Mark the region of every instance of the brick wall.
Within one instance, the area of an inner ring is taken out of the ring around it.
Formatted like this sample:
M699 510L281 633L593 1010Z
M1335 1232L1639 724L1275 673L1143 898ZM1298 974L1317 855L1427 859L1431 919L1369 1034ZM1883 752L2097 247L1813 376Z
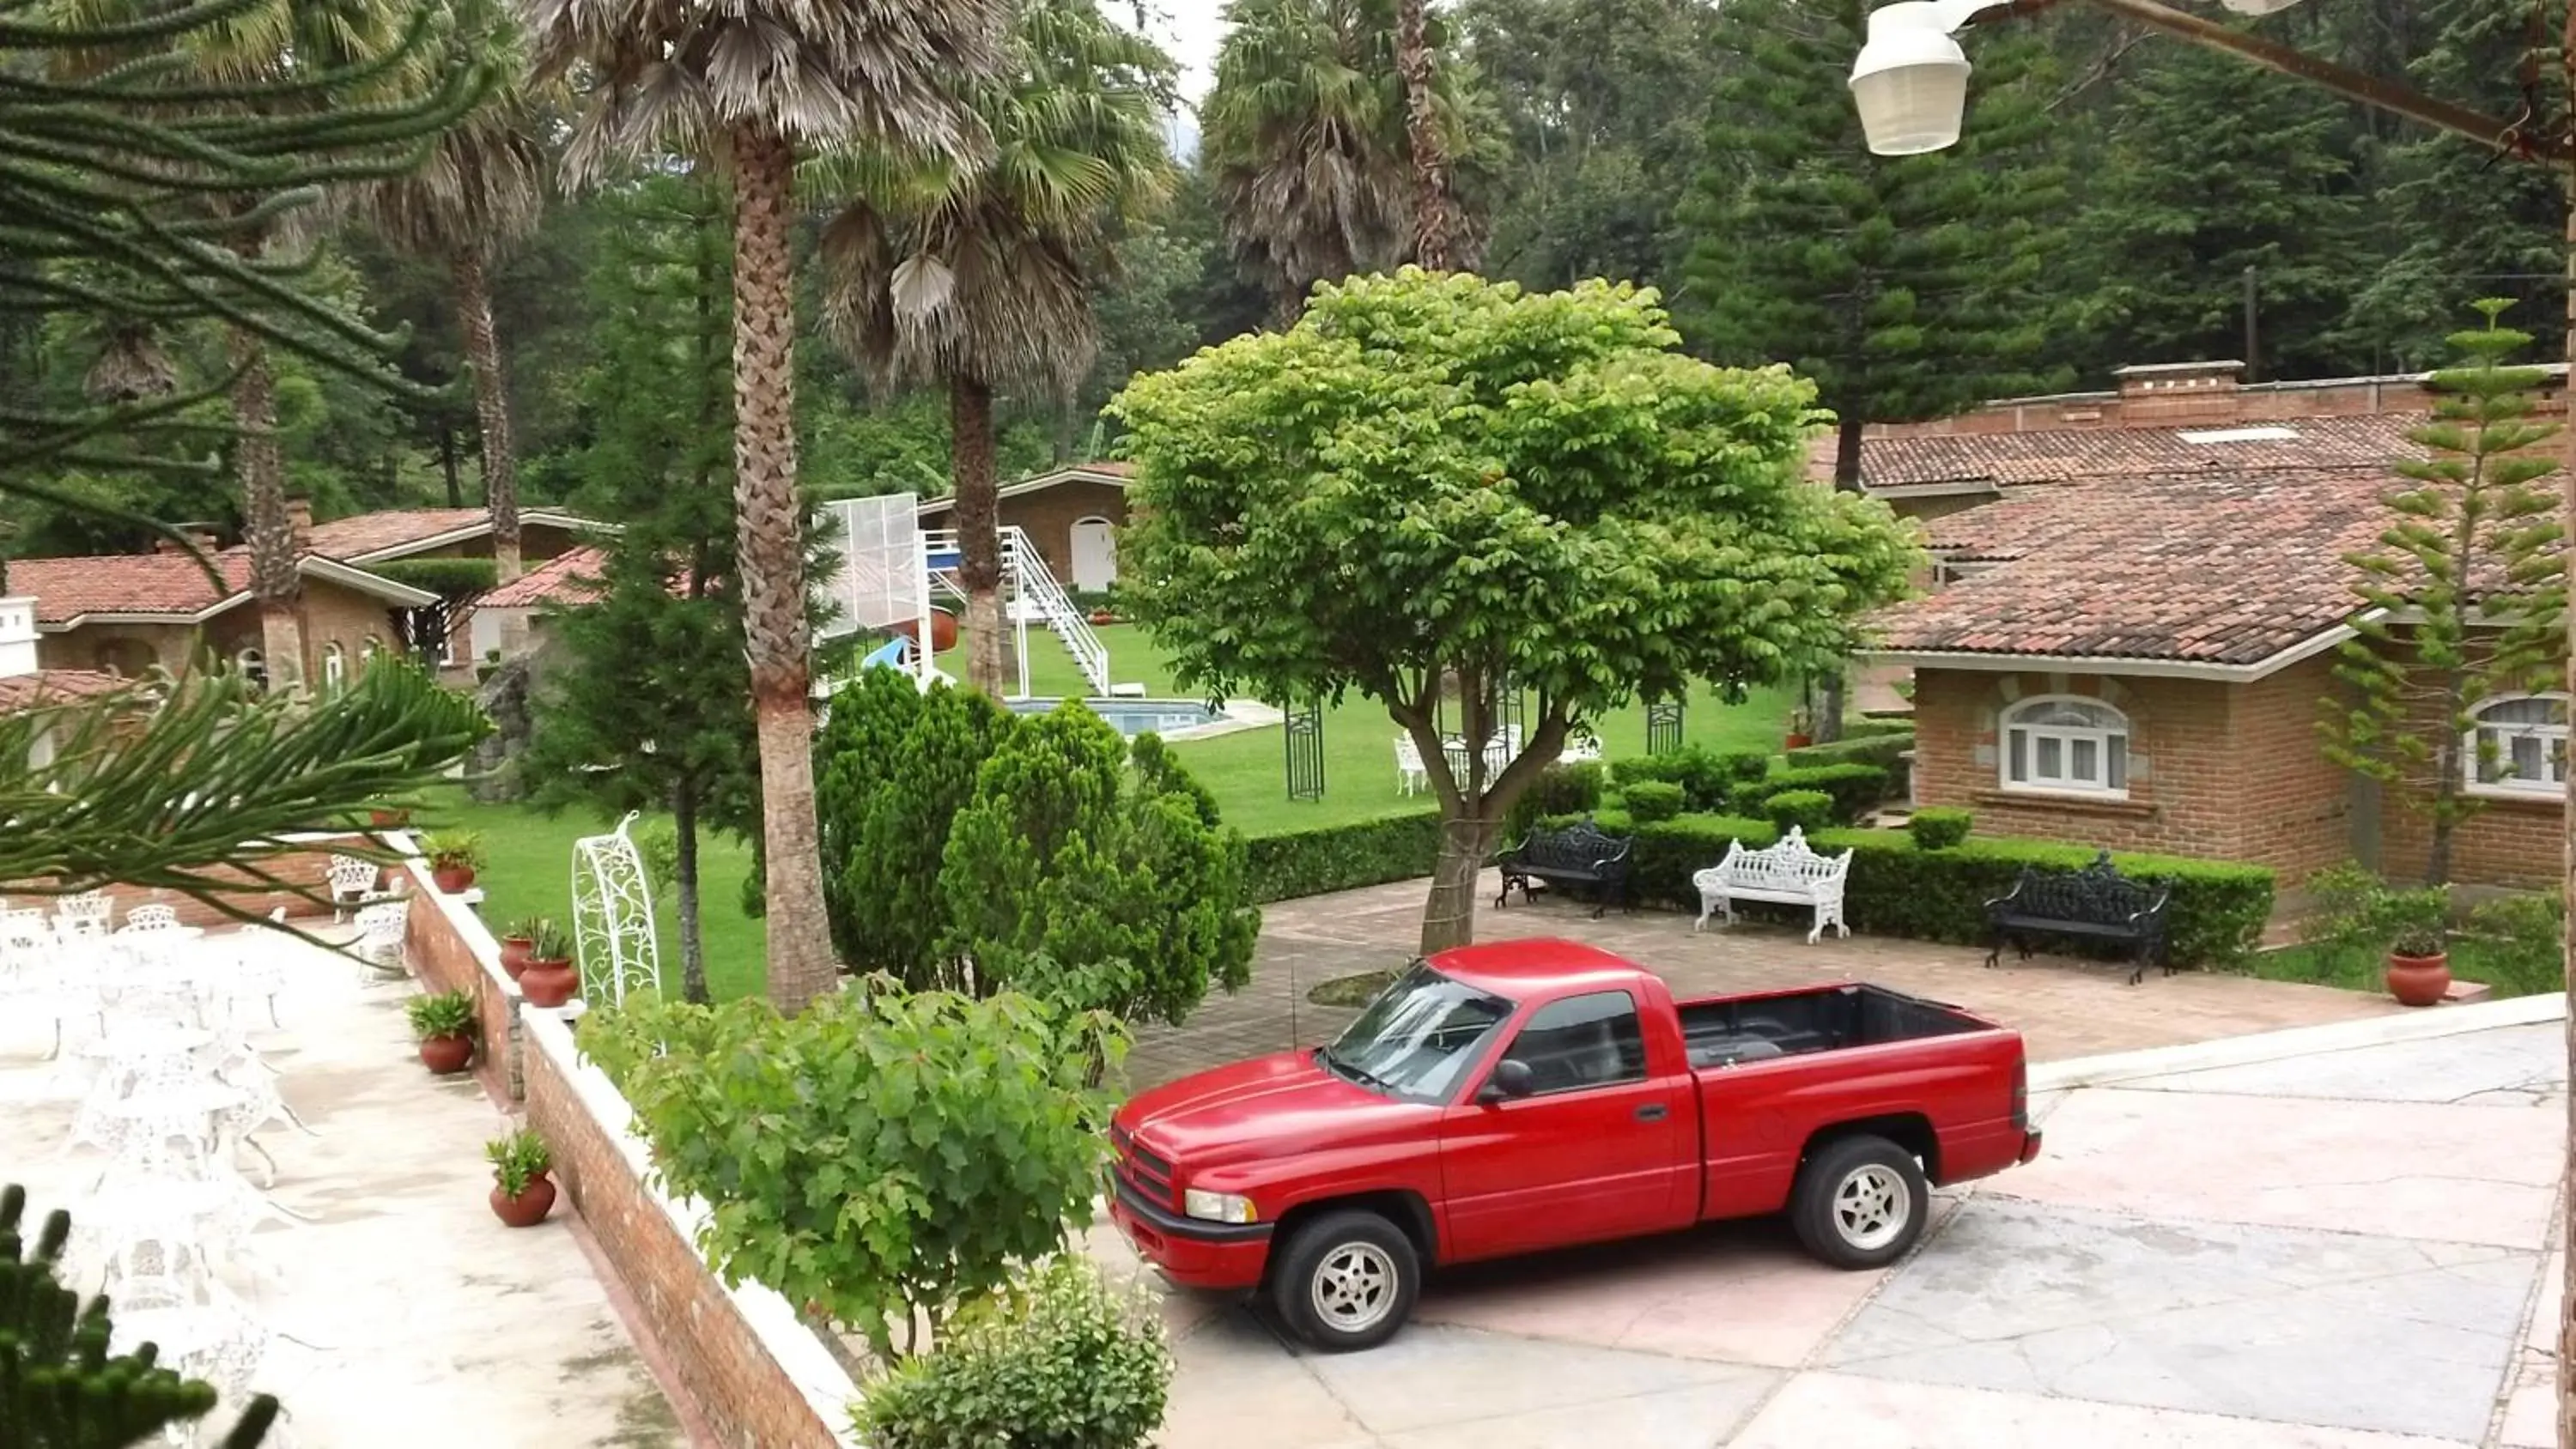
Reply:
M2227 386L2181 394L2140 388L1999 401L1953 417L1913 423L1870 423L1866 434L1872 437L1934 436L2164 426L2200 421L2247 423L2423 411L2428 401L2425 387L2413 377L2384 377ZM2561 392L2553 385L2543 388L2542 411L2557 411Z
M1108 484L1078 479L1000 501L998 524L1020 527L1035 546L1060 585L1069 590L1074 587L1071 534L1073 523L1085 517L1100 517L1117 526L1126 520L1126 490ZM922 526L930 530L954 527L953 511L943 508L922 518Z
M1914 705L1918 734L1914 779L1917 804L1963 806L1976 812L1981 833L2270 864L2293 878L2349 854L2348 781L2324 761L2313 740L2317 703L2329 677L2323 661L2307 661L2253 685L2156 678L1917 669ZM2000 715L2012 702L2051 693L2101 699L2126 713L2130 724L2128 798L2122 802L2007 792L2001 786Z
M2534 798L2486 795L2482 809L2454 829L2450 878L2458 883L2545 888L2557 882L2563 865L2563 802L2555 795ZM2431 796L2430 780L2418 778L2384 788L2379 819L2379 869L2394 879L2421 879L2429 862L2432 824L2416 803ZM2435 682L2427 680L2412 701L2410 729L2428 741L2447 727Z
M524 1045L520 1015L523 1002L519 987L498 965L498 942L475 911L461 899L437 891L425 861L415 856L403 868L414 903L406 918L405 960L411 971L431 991L463 991L473 1000L481 1036L473 1071L486 1087L506 1101L522 1096Z
M239 890L227 890L226 899L243 912L261 917L282 906L292 918L306 918L328 913L328 907L296 893L305 890L321 900L328 901L327 865L333 852L329 837L298 841L258 856L260 868L286 883L283 887L266 885L238 867L219 867L207 873L220 881L239 881ZM211 905L164 890L110 885L119 914L139 904L154 903L172 906L183 925L228 929L235 921ZM0 896L16 891L33 895L32 884L0 885Z
M198 643L196 627L182 624L91 624L66 632L41 635L38 646L40 668L109 669L134 678L155 665L175 673L189 666Z
M848 1375L779 1295L753 1282L729 1289L707 1266L694 1245L707 1208L695 1200L675 1201L651 1185L645 1145L632 1131L632 1111L603 1073L580 1057L571 1025L560 1012L525 1007L498 964L498 943L463 902L431 892L420 862L408 865L426 895L409 915L407 962L430 989L472 989L487 1014L506 1004L512 1025L496 1038L490 1014L485 1015L487 1041L501 1040L512 1094L523 1101L527 1124L547 1142L570 1206L601 1249L593 1258L623 1291L627 1322L683 1419L727 1449L858 1449L846 1412L858 1391Z

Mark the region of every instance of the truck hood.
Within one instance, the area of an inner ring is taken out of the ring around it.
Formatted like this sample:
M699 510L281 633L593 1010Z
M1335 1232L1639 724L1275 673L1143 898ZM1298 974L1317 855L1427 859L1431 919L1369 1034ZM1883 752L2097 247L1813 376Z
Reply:
M1116 1114L1115 1123L1158 1157L1185 1164L1194 1171L1347 1143L1376 1135L1398 1118L1427 1109L1381 1096L1325 1071L1308 1049L1255 1058L1179 1079L1133 1098Z

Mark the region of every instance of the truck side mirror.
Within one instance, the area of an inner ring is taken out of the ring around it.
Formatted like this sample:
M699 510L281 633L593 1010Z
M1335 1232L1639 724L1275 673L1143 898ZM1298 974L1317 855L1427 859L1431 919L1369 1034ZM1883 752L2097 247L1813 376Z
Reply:
M1497 1064L1479 1096L1480 1102L1496 1102L1530 1095L1534 1086L1532 1070L1526 1062L1507 1058Z

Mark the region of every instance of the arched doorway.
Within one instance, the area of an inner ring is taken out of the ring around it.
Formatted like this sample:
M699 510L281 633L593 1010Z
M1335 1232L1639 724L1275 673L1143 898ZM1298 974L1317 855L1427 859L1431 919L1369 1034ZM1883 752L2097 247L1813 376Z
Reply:
M1105 591L1114 584L1117 574L1114 526L1109 520L1095 516L1078 519L1071 527L1071 587L1086 592Z

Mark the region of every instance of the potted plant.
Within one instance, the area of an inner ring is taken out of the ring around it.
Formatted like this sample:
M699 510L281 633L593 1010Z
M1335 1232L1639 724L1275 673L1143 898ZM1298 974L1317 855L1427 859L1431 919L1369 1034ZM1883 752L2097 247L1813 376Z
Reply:
M471 887L484 860L481 836L473 831L450 831L433 834L424 841L423 847L429 858L434 883L443 892L451 894L461 893Z
M512 980L519 980L530 961L537 936L548 923L544 918L526 917L510 922L499 942L499 964Z
M2389 898L2389 952L2383 979L2391 995L2403 1005L2417 1007L2437 1005L2445 998L2452 979L2447 964L2447 896L2440 888L2394 893Z
M418 1052L423 1063L434 1075L449 1075L464 1071L470 1065L474 1050L473 1036L478 1025L472 1000L461 990L412 996L405 1004L407 1017L418 1041Z
M1797 707L1790 711L1786 735L1784 741L1784 749L1797 749L1806 747L1812 743L1810 711L1803 707Z
M554 1008L567 1004L579 991L578 970L572 962L572 945L562 928L550 919L533 923L537 928L532 938L529 961L518 977L526 1003L531 1007Z
M551 1167L550 1150L536 1133L523 1127L487 1143L487 1157L494 1167L495 1184L488 1198L494 1212L505 1225L517 1228L531 1227L545 1220L556 1198L556 1187L547 1175Z

